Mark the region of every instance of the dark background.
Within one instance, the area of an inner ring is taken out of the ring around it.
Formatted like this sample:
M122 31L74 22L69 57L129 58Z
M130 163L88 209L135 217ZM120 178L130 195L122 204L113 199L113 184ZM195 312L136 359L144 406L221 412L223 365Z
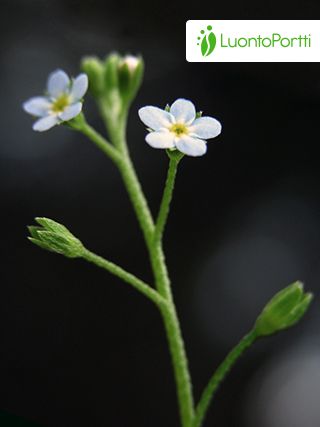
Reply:
M143 55L146 63L145 80L131 111L128 133L131 152L154 214L158 208L167 166L166 153L152 149L144 142L145 130L137 115L137 108L147 104L163 106L179 97L191 98L198 108L222 121L224 133L216 140L209 141L208 155L200 159L185 158L181 164L165 242L168 263L189 357L196 399L217 365L229 350L249 329L264 304L275 292L299 278L316 294L315 302L303 322L292 330L259 343L243 357L225 382L210 410L205 426L240 427L314 427L320 426L320 338L319 334L320 232L319 162L320 68L317 64L190 64L185 61L185 21L189 19L318 19L320 14L317 2L289 2L285 4L249 1L206 5L190 3L32 0L2 0L0 8L1 59L0 74L1 112L0 173L1 229L0 348L0 426L19 425L14 416L43 427L158 426L175 427L179 425L174 386L166 342L159 314L145 298L105 272L78 260L71 260L39 250L26 240L26 225L32 223L35 216L47 216L65 224L92 250L114 261L147 280L151 280L146 250L117 171L108 159L84 138L63 127L40 134L31 131L32 119L21 110L21 102L43 91L48 73L59 67L74 75L79 72L79 61L83 55L93 54L102 56L114 50ZM91 124L104 131L91 99L87 95L84 109Z

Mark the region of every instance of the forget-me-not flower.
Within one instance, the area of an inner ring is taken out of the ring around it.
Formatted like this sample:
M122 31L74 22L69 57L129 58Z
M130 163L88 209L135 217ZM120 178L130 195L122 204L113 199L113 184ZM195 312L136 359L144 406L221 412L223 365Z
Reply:
M47 92L46 96L40 96L31 98L23 104L24 110L39 119L33 125L34 131L45 131L62 122L69 121L78 115L82 109L82 99L88 88L88 79L87 75L83 73L71 80L63 70L56 70L49 75L47 86Z
M210 117L197 117L195 106L191 101L184 99L177 99L168 110L163 110L157 107L151 106L142 107L139 111L139 116L143 123L147 126L150 131L146 137L146 141L152 148L169 149L176 149L185 154L191 156L201 156L205 154L207 149L206 140L217 137L221 132L221 125L219 121Z

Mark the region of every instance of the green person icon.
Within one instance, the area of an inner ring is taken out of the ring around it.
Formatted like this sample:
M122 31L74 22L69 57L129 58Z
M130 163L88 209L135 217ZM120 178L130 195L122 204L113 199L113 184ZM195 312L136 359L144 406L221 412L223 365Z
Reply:
M202 56L206 57L212 53L215 48L216 44L216 37L214 33L212 31L212 26L208 25L206 29L208 31L202 30L200 32L200 36L197 37L198 43L197 41L197 45L201 45L201 50Z

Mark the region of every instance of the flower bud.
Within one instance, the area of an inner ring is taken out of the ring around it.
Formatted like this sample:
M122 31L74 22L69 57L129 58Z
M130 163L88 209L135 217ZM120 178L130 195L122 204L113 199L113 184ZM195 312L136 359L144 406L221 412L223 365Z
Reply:
M141 61L141 58L131 55L127 55L122 59L122 63L118 64L121 66L127 66L130 72L130 73L134 73L136 69L139 65Z
M104 65L104 76L106 91L107 94L113 91L118 90L119 81L118 76L118 67L120 59L119 55L115 53L109 54L106 58Z
M115 104L119 104L120 110L124 107L126 108L134 98L141 84L143 73L143 62L142 58L129 55L122 57L115 53L108 56L105 63L105 75L106 97L109 104L111 106L115 109Z
M140 87L142 81L143 73L144 66L142 58L137 56L127 55L119 61L118 69L119 81L119 89L121 94L124 99L128 102L132 101L136 95Z
M70 258L82 257L84 252L84 248L81 242L64 226L48 218L34 218L39 225L40 226L30 226L28 227L31 237L28 237L29 240L40 247L49 251L58 253Z
M88 75L89 81L89 89L94 97L98 97L102 95L104 90L104 65L102 61L98 58L94 57L84 57L81 63L81 67L84 72Z
M313 297L311 293L305 293L301 282L297 281L276 294L265 307L256 321L255 325L255 329L257 336L265 336L273 334L279 331L290 327L297 323L300 320L307 310Z

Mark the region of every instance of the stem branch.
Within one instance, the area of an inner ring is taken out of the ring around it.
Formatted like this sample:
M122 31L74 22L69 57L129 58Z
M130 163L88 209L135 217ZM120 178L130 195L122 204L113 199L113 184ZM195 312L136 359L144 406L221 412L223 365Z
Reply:
M128 272L119 266L95 254L88 250L85 250L83 257L86 260L106 270L121 279L135 288L144 295L151 300L158 306L161 307L166 305L166 301L158 292L153 289L147 284L132 274Z
M118 150L114 147L100 134L86 122L84 121L81 126L81 127L80 131L84 134L102 151L115 163L117 164L120 160L121 159L121 155Z
M129 283L155 302L159 307L163 318L170 350L175 378L182 425L184 427L191 427L194 416L194 407L191 381L186 353L176 310L174 303L161 240L168 214L176 173L177 166L180 156L170 162L169 171L158 218L157 232L155 232L155 225L146 199L137 176L128 151L123 130L124 123L120 123L117 131L113 128L111 137L112 145L86 123L80 130L92 141L109 157L111 158L120 171L122 178L135 212L148 249L157 289L156 291L119 267L89 252L85 255L87 260L111 272Z
M241 340L236 347L234 347L217 369L216 371L209 381L208 385L203 392L199 402L196 409L196 413L192 427L200 427L203 422L209 406L211 401L219 386L235 363L247 348L251 346L257 338L255 330L253 330L245 336Z
M166 299L168 305L161 311L167 336L172 362L177 390L181 422L183 427L191 427L194 416L194 407L191 378L188 366L188 361L184 343L175 305L172 294L170 282L164 256L160 243L154 243L151 253L151 259L153 270L155 275L158 292Z

